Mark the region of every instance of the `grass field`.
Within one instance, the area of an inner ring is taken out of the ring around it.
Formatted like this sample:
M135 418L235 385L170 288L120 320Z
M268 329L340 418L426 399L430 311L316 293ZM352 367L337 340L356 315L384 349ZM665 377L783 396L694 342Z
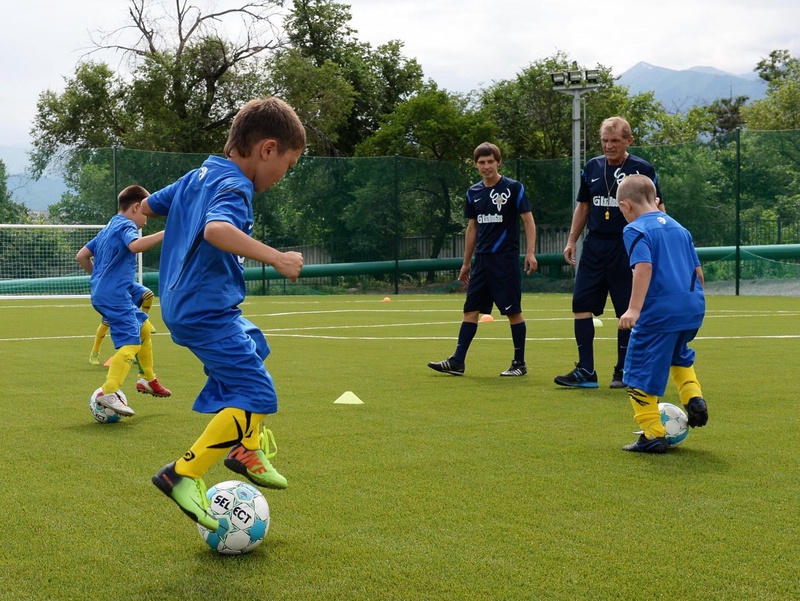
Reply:
M664 456L643 456L621 452L636 427L625 391L607 389L615 357L616 320L606 315L594 349L602 386L596 390L561 389L551 379L569 370L576 357L568 295L526 295L528 377L498 378L513 356L506 319L480 324L463 379L434 373L424 363L450 355L460 322L462 295L435 296L363 297L358 296L249 298L243 312L266 332L273 351L267 363L279 389L280 410L270 421L280 450L273 463L290 480L288 491L266 491L273 520L264 544L246 557L221 557L204 545L193 523L149 482L153 472L183 453L205 427L208 417L191 412L193 398L204 382L201 366L186 349L173 345L154 306L156 372L174 397L160 400L135 394L133 373L122 387L138 415L109 426L93 422L87 407L88 397L104 380L105 370L86 362L98 319L87 300L0 301L0 348L5 386L0 401L3 524L0 599L284 600L547 599L783 600L800 598L797 555L800 428L796 385L800 369L800 303L797 298L709 297L707 319L693 348L710 415L708 427L693 430L683 445ZM219 464L206 475L207 485L237 477ZM356 394L364 405L333 404L345 390ZM672 384L663 400L679 403ZM113 352L107 340L102 359Z

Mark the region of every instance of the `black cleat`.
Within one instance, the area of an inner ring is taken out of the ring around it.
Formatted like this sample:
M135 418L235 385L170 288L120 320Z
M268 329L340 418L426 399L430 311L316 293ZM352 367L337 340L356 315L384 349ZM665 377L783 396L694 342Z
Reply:
M627 388L627 387L623 380L623 371L615 368L613 371L613 373L609 388L614 389L618 389Z
M630 444L623 446L622 449L626 451L643 453L658 454L663 454L667 452L668 447L665 436L652 439L647 439L644 434L641 434L637 440Z
M431 362L427 363L428 367L436 371L453 375L460 376L464 375L465 369L465 365L456 361L451 357L445 360L437 362Z
M693 397L685 406L687 413L689 427L701 427L707 424L708 418L707 406L705 400L701 397Z
M508 369L500 373L500 376L506 377L510 377L523 376L527 374L527 367L525 361L519 361L513 360L511 365Z

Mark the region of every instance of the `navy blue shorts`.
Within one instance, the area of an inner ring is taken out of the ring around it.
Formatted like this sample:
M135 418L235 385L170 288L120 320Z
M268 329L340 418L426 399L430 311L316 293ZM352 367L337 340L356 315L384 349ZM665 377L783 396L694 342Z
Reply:
M515 252L509 253L485 254L477 254L471 271L464 308L464 313L476 311L485 314L491 314L493 303L497 306L501 315L511 315L521 313L521 270L519 254Z
M622 237L608 237L594 236L590 234L584 241L575 279L572 306L573 313L590 312L596 316L603 314L607 299L610 295L617 319L627 310L630 299L632 286L632 271Z
M648 394L660 397L664 395L669 378L671 366L689 367L693 365L695 360L695 351L687 346L697 334L698 329L676 332L654 332L642 331L634 327L631 333L624 368L624 382L630 387L639 389Z

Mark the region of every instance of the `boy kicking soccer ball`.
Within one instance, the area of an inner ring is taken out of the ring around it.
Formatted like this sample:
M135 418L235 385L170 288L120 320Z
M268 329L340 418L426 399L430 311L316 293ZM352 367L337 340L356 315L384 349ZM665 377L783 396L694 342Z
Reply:
M271 349L260 329L242 316L239 306L245 297L244 258L250 258L270 265L293 282L297 280L304 262L301 253L279 251L251 238L253 221L252 194L272 188L298 160L306 144L305 129L290 106L275 97L249 101L234 118L224 150L225 158L210 156L199 169L193 170L176 182L150 196L144 210L147 215L167 217L160 269L159 285L162 316L176 344L188 347L202 363L208 379L192 406L195 411L213 415L204 432L181 458L164 466L151 480L194 521L213 531L220 525L210 513L203 477L207 470L227 453L224 464L260 487L286 489L287 481L268 461L277 450L271 431L261 427L263 418L277 411L277 397L273 381L264 364Z
M691 427L703 427L708 421L707 406L694 370L695 351L687 346L694 338L702 323L705 311L702 270L690 233L676 221L658 209L656 202L656 187L645 175L628 175L619 185L617 197L620 209L628 223L623 230L623 236L633 274L633 287L628 309L619 319L619 328L632 330L624 367L624 376L635 418L643 432L636 441L623 447L626 451L646 453L665 453L668 447L658 405L658 397L663 396L670 375L676 384Z

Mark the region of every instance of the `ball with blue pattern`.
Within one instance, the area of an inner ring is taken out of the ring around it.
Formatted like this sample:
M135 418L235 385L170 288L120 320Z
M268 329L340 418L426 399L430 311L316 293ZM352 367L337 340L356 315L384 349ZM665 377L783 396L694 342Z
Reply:
M662 423L666 431L666 441L669 447L675 447L681 444L687 437L689 432L688 419L683 409L673 404L663 402L658 404Z
M206 491L210 504L209 512L219 521L220 525L216 531L212 531L198 524L198 529L203 540L213 549L224 555L236 555L250 552L261 544L269 529L270 517L269 506L263 494L252 485L241 481L232 480L218 483Z

